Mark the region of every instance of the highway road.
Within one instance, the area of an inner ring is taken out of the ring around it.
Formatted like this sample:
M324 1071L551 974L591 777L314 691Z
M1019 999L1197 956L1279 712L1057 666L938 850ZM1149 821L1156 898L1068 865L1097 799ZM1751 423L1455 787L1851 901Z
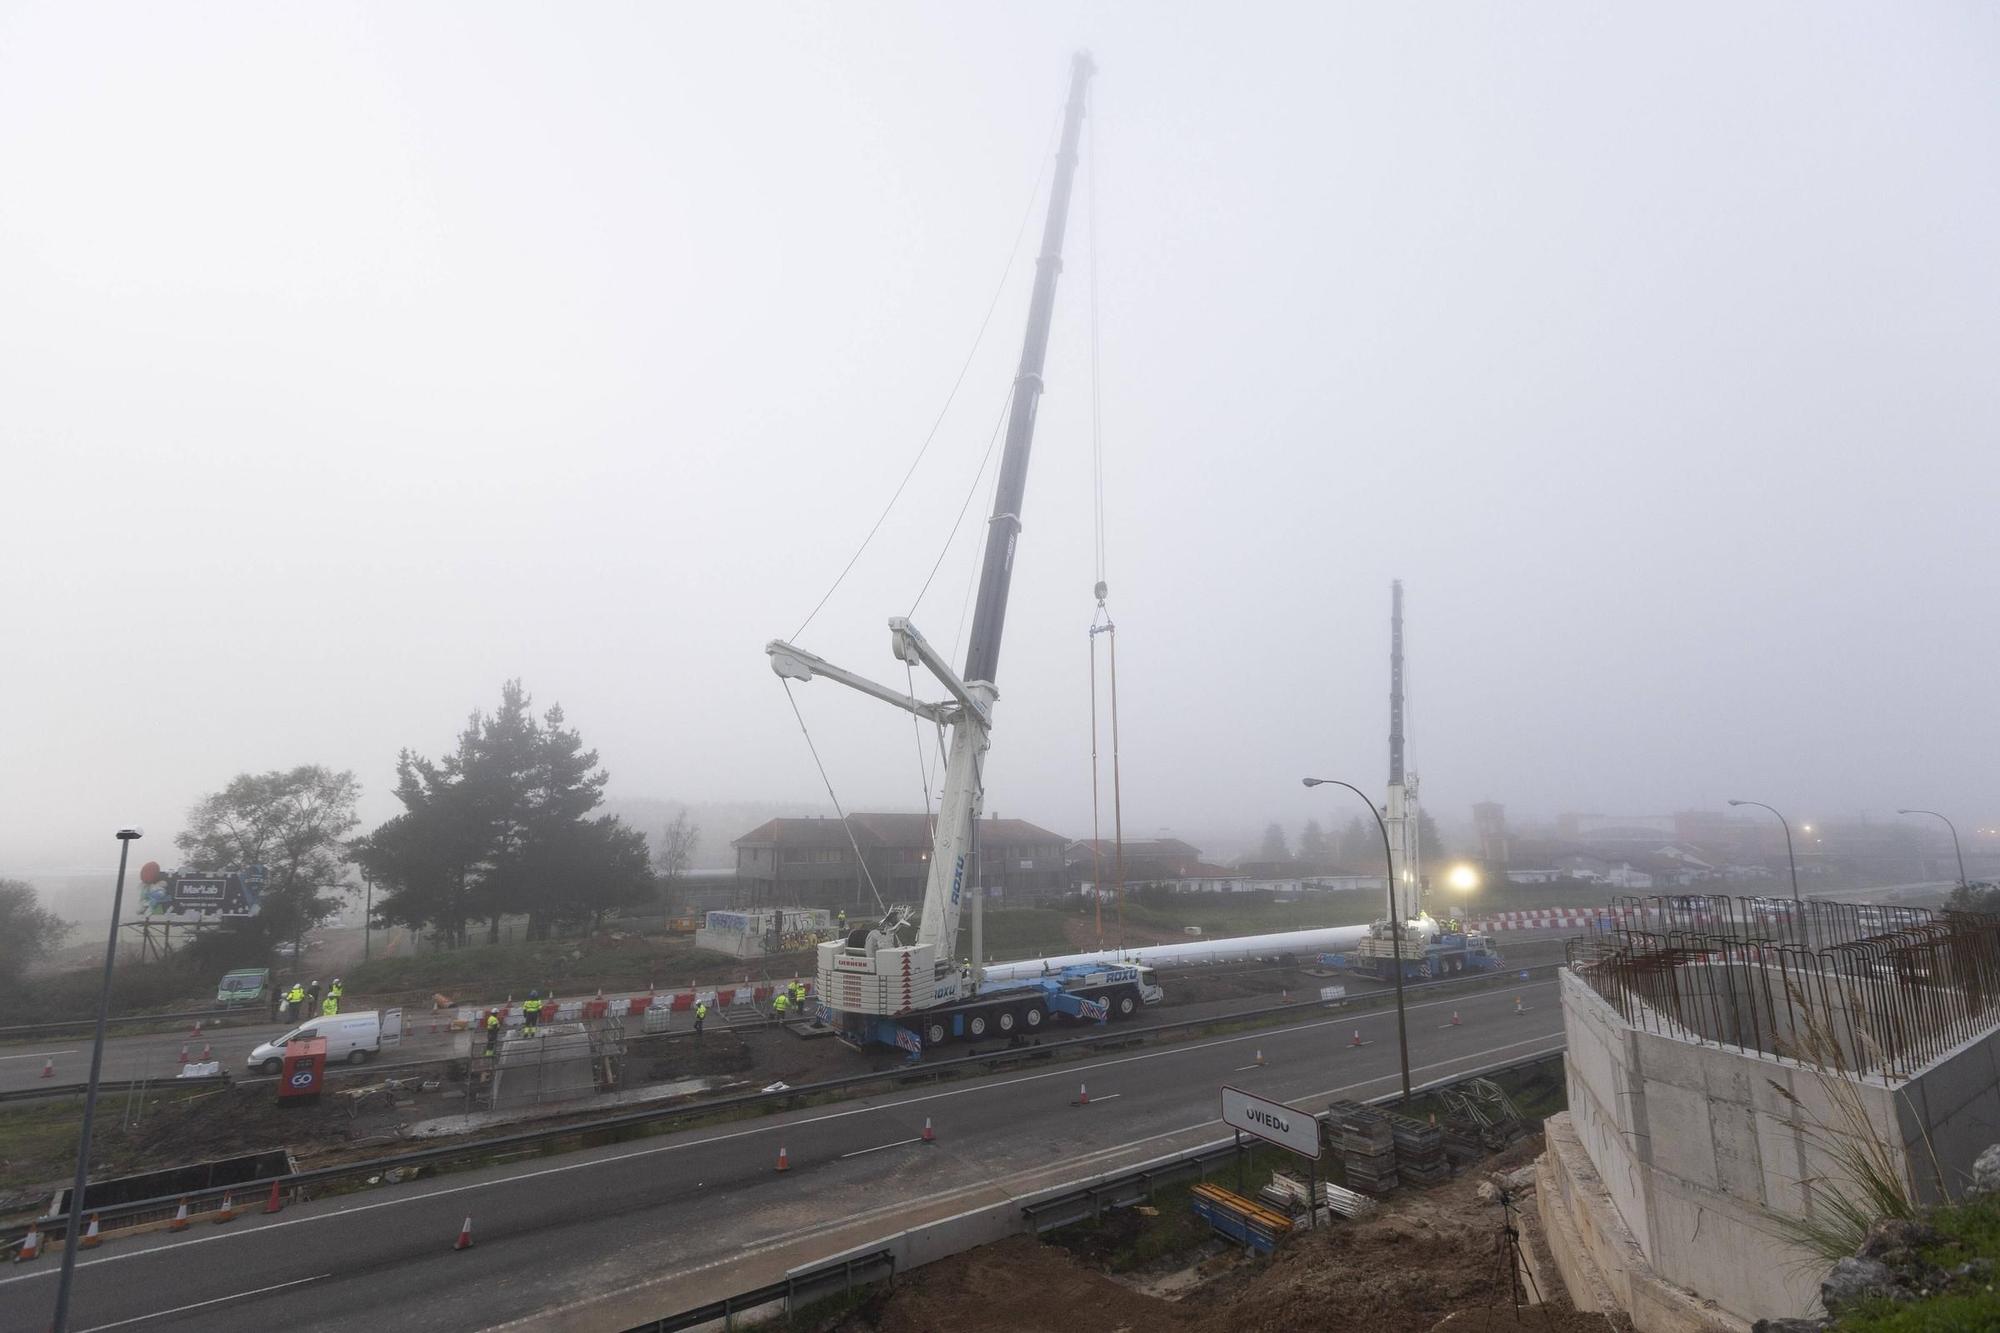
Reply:
M1392 1010L1314 1019L1287 1028L1202 1039L702 1128L559 1158L539 1158L289 1207L280 1216L245 1215L230 1225L120 1238L81 1258L72 1308L72 1329L354 1329L435 1333L506 1326L577 1329L619 1328L771 1279L784 1270L918 1224L1219 1138L1217 1089L1224 1081L1313 1110L1334 1096L1373 1097L1396 1087L1395 1015ZM1410 1007L1411 1060L1418 1083L1561 1047L1561 1021L1552 981L1425 1001ZM56 1254L0 1274L0 1329L45 1328L53 1306ZM476 1244L463 1252L452 1246L468 1215ZM1076 1106L1080 1084L1089 1086L1089 1105ZM920 1139L928 1117L938 1142ZM791 1169L775 1170L781 1146Z
M246 1064L251 1050L259 1044L291 1031L295 1024L258 1024L215 1029L195 1038L183 1032L107 1037L101 1077L106 1080L171 1079L179 1072L181 1047L187 1043L190 1058L198 1060L205 1043L226 1072L239 1079L252 1075ZM45 1061L53 1061L54 1073L49 1082L67 1085L83 1084L88 1078L92 1040L88 1031L54 1039L0 1046L0 1091L33 1088L41 1083ZM406 1013L406 1032L401 1046L383 1052L382 1063L446 1057L452 1053L453 1039L449 1031L432 1034L430 1013Z

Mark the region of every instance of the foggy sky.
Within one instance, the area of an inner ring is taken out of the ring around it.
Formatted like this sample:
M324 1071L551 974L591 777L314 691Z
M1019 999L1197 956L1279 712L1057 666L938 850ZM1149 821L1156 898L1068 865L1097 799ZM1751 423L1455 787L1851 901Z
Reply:
M1118 617L1127 836L1351 816L1300 774L1384 781L1389 579L1408 585L1412 759L1441 818L1488 797L1519 811L1667 812L1745 795L1819 817L1921 804L1978 817L1994 810L2000 287L2000 15L1980 5L1554 5L128 6L47 4L0 8L0 600L9 633L0 672L0 874L110 862L119 823L141 821L160 860L189 803L241 772L317 761L361 776L368 824L387 816L398 747L434 754L515 675L598 746L619 796L820 801L820 782L761 645L796 629L902 477L971 346L1045 162L1073 47L1099 60L1001 664L988 810L1088 833L1092 182L1111 611ZM1018 355L1041 198L989 328L924 469L803 645L895 682L883 621L908 611L970 485ZM847 807L915 809L922 795L908 719L819 681L797 694ZM953 643L988 500L984 489L915 619L937 643Z

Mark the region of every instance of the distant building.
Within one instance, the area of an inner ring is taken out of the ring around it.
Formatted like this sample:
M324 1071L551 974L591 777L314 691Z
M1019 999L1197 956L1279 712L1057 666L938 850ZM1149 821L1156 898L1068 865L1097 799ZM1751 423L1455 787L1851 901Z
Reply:
M875 913L877 892L885 904L922 902L933 839L931 818L917 813L855 814L845 819L783 818L770 820L735 840L737 907L803 906ZM993 904L1025 905L1059 897L1068 890L1063 836L1025 821L992 817L979 821L973 882Z

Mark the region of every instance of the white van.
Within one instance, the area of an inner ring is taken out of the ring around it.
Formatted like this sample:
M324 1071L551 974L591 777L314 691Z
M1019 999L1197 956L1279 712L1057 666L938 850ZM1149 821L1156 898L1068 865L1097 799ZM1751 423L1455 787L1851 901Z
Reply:
M321 1037L327 1042L326 1060L330 1064L344 1061L357 1065L379 1055L384 1047L398 1045L401 1035L401 1008L378 1012L368 1011L314 1018L270 1042L259 1045L251 1052L247 1063L251 1069L268 1074L280 1073L285 1048L292 1040Z

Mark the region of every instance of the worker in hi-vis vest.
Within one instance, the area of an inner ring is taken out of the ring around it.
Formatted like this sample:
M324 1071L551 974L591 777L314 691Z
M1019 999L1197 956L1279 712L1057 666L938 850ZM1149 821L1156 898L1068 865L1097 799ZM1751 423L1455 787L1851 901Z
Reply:
M302 1011L306 1000L306 990L302 984L295 981L285 996L288 1009L288 1021L297 1022L303 1017Z
M529 997L522 1005L524 1026L523 1035L530 1037L539 1036L538 1027L543 1005L539 990L532 990Z
M702 1034L704 1022L708 1011L708 1007L705 1001L697 1001L694 1012L694 1033L698 1037Z
M497 1011L489 1009L486 1013L484 1022L486 1041L485 1052L487 1056L493 1056L501 1028L501 1020Z
M776 1017L781 1021L785 1018L790 1007L788 991L780 989L773 1000L773 1011Z

